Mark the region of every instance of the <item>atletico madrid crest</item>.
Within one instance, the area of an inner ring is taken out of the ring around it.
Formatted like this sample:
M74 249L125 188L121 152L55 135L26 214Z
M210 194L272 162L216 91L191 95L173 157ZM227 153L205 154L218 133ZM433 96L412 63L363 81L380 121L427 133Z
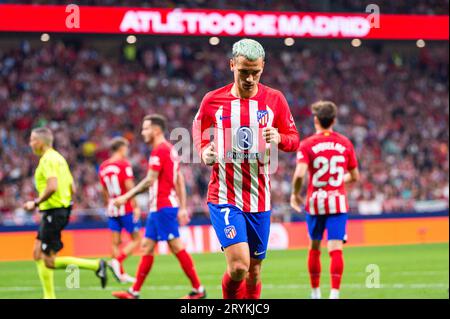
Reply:
M257 113L257 119L260 125L264 126L267 125L267 124L269 120L269 114L267 110L258 110Z
M224 229L225 235L228 239L232 239L235 238L237 233L235 227L233 226L229 226Z

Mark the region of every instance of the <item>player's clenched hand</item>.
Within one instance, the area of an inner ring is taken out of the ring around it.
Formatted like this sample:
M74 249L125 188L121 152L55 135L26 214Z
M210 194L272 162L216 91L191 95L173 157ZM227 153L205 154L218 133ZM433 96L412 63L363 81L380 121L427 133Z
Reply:
M35 209L36 205L34 201L28 201L24 203L23 208L28 211L31 211Z
M117 207L118 208L126 203L128 199L126 199L128 198L124 195L118 197L113 200L113 205Z
M301 211L301 207L300 207L303 203L303 198L298 194L296 194L292 193L290 199L290 204L291 206L295 211L300 213Z
M215 151L215 146L214 142L211 142L209 146L204 150L202 154L202 158L203 162L207 165L213 165L215 162L216 164L218 154Z
M272 127L265 127L262 132L262 135L266 143L272 143L279 144L281 141L281 137L276 128Z
M180 208L178 212L177 219L178 217L178 221L180 225L180 226L184 226L188 224L190 221L190 217L186 209Z

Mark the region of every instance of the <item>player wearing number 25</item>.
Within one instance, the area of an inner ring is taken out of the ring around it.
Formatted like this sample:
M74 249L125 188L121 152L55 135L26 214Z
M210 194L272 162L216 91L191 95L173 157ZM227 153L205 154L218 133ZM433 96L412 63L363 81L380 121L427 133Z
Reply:
M134 278L128 275L125 271L123 266L123 262L134 250L139 245L140 239L140 209L134 198L129 200L123 205L116 207L113 203L114 199L124 194L135 186L132 167L127 158L129 150L129 144L128 140L122 137L115 137L110 142L111 157L105 161L100 165L99 172L100 181L103 188L103 196L107 206L106 213L108 217L108 225L112 233L112 259L109 263L109 266L117 280L121 283L134 282ZM121 250L120 249L122 228L130 235L132 240Z
M320 101L312 105L316 134L302 141L297 156L297 165L293 180L293 188L291 198L291 205L296 211L301 212L300 204L303 204L303 199L300 195L300 191L307 172L309 170L309 181L305 206L308 230L311 243L308 260L308 265L312 289L312 298L320 298L319 284L321 267L320 262L320 245L324 230L327 229L328 247L331 259L330 269L331 273L331 288L330 298L337 299L339 295L339 290L343 267L342 247L346 239L346 228L348 205L345 187L345 183L353 182L359 179L358 165L353 145L349 139L342 135L333 131L337 112L337 107L334 103L326 101Z

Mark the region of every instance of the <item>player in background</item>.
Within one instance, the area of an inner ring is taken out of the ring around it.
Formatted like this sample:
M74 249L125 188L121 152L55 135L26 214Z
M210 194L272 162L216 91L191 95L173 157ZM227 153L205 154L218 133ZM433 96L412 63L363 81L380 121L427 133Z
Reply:
M333 127L336 121L337 107L333 102L325 101L319 101L312 105L316 134L302 141L297 156L297 164L292 183L292 192L290 200L291 205L297 212L301 212L301 206L304 202L300 194L307 172L309 172L309 180L305 206L306 218L310 240L310 247L308 259L308 267L312 289L311 298L316 299L321 298L320 285L321 264L320 259L320 248L323 235L326 228L328 240L327 245L331 261L330 266L331 284L330 299L338 299L340 286L344 265L342 252L344 243L346 239L346 229L348 206L345 184L355 182L359 179L358 164L353 145L349 139L338 133L333 131Z
M122 137L116 137L111 140L110 145L111 157L101 164L99 170L99 176L101 184L103 188L103 195L107 208L106 213L108 217L108 225L112 233L112 260L108 264L117 280L121 283L133 282L136 280L124 271L123 264L124 260L132 253L139 244L140 240L140 235L139 231L141 226L140 221L141 212L134 198L128 201L124 205L117 207L112 203L115 198L124 194L135 186L133 172L131 165L127 159L129 150L129 144L128 140ZM130 235L131 240L121 251L120 249L122 228Z
M212 224L225 254L227 267L222 280L222 290L224 299L259 299L261 294L261 264L266 255L269 236L271 213L270 178L270 161L260 160L269 157L271 145L287 152L296 152L299 144L299 136L285 97L281 92L259 83L264 66L265 51L259 42L249 39L243 39L233 44L232 57L229 62L234 76L234 82L205 95L193 123L193 132L194 142L203 163L213 167L208 190L208 205ZM214 141L210 141L209 130L214 127Z
M173 146L165 139L164 134L166 127L166 118L156 114L146 116L143 121L142 128L142 134L144 141L152 147L152 151L150 155L147 176L136 186L123 195L115 199L114 204L119 207L143 191L149 190L149 198L150 212L147 219L145 235L141 245L142 255L136 274L136 282L126 291L113 292L113 296L120 299L137 299L142 286L153 265L155 247L158 241L167 241L170 250L177 258L182 268L192 285L192 290L184 299L200 299L206 297L206 292L199 279L192 259L185 249L184 245L180 238L179 231L179 225L186 225L189 221L189 216L186 207L186 192L184 178L180 170L178 154Z

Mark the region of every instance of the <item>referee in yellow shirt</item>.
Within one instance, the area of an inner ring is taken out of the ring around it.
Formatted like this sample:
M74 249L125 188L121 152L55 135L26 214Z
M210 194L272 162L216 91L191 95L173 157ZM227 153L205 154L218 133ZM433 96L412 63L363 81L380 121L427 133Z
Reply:
M33 253L33 257L36 262L39 276L43 289L45 299L51 299L55 298L53 279L53 269L65 269L69 265L75 265L82 269L94 270L101 281L102 288L106 287L107 275L107 263L101 259L86 259L71 257L57 257L56 254L64 247L61 238L61 233L69 221L71 211L72 197L75 191L75 184L68 165L64 157L53 148L53 134L49 128L37 128L32 131L29 144L35 154L41 158L35 172L35 185L39 195L34 201L29 201L24 204L25 209L31 211L38 207L42 217Z

